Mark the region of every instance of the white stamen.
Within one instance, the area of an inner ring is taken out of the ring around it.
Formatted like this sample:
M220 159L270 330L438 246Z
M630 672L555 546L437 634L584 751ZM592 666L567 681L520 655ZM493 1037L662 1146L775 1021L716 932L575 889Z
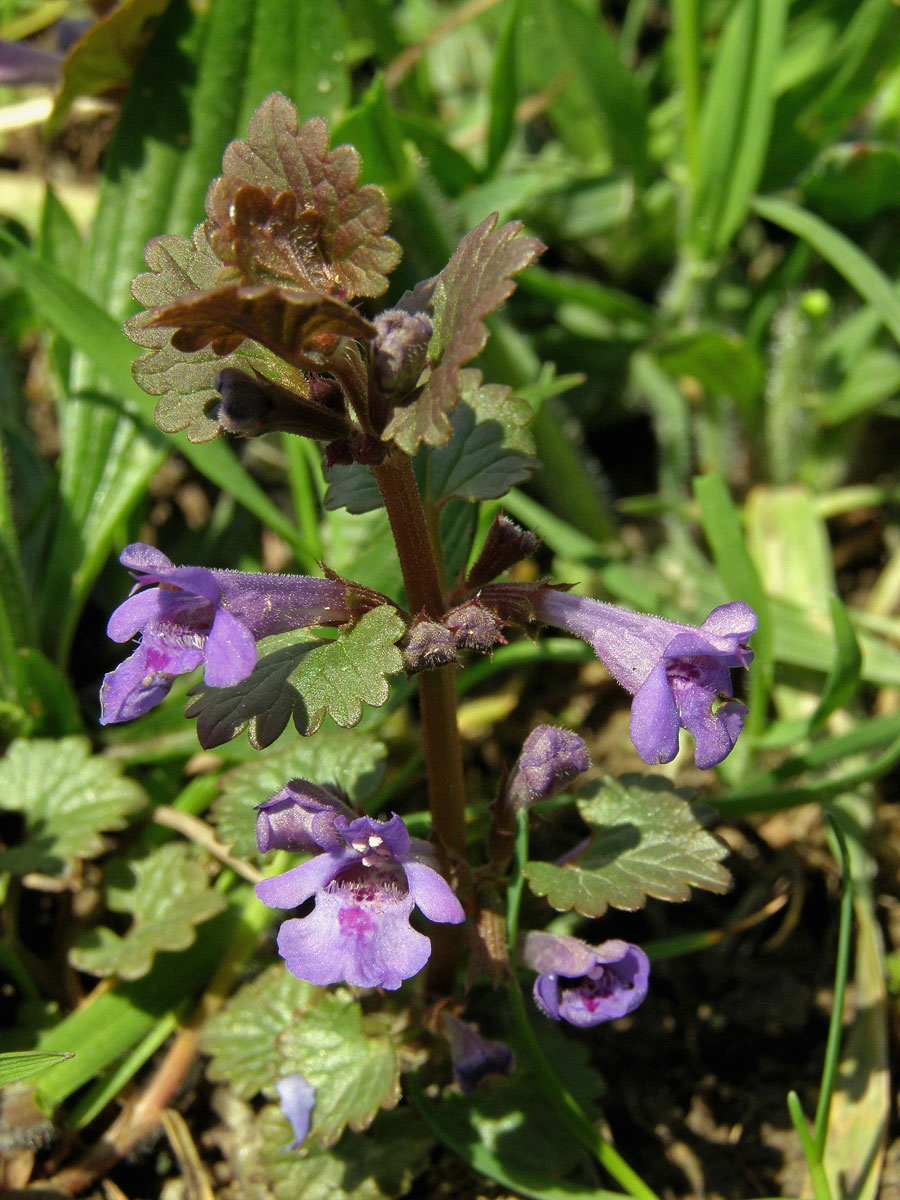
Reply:
M383 838L377 835L373 834L368 837L368 847L375 848L383 844Z

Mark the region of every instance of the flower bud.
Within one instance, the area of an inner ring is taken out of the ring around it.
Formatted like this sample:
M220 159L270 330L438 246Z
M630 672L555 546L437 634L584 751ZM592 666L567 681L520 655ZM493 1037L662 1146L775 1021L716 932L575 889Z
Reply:
M423 313L413 314L397 309L381 313L375 320L377 334L372 346L376 378L383 392L389 395L404 396L414 388L426 363L427 348L432 335L432 322Z
M506 794L509 802L517 809L558 794L591 765L586 743L576 734L565 729L544 725L536 728L527 738L507 783Z
M301 779L295 779L257 808L257 843L261 854L273 849L300 851L341 849L345 840L334 828L335 817L340 816L352 820L355 814L333 791Z

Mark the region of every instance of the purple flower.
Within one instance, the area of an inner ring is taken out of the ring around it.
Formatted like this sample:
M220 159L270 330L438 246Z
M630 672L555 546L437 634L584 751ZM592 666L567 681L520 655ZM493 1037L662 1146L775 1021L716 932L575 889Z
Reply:
M749 665L754 655L745 643L757 626L756 615L746 602L738 601L716 607L699 627L680 624L547 587L534 598L534 610L538 621L559 627L589 642L614 678L634 696L630 730L633 744L644 761L651 764L671 762L678 750L678 727L684 727L695 737L697 766L705 769L717 765L731 752L742 729L746 706L733 698L730 668Z
M315 1088L298 1072L276 1082L275 1086L283 1113L291 1124L295 1140L288 1149L298 1149L305 1140L309 1132L312 1112L315 1102Z
M545 725L533 730L524 743L518 759L510 775L506 790L507 795L516 808L553 797L590 767L590 759L585 742L576 734L566 729Z
M364 816L349 822L338 814L332 824L343 842L340 848L325 850L284 874L257 883L256 894L263 903L276 908L294 909L315 895L315 909L307 916L284 921L278 935L278 948L290 972L319 986L341 981L357 986L393 989L422 969L431 954L430 940L412 928L408 920L415 905L430 921L460 923L466 915L450 886L431 864L433 852L427 843L411 839L401 817L394 815L385 823Z
M168 692L174 677L205 663L204 681L210 686L223 687L238 683L251 673L257 659L256 639L308 625L345 623L351 619L345 585L341 581L301 576L256 574L192 567L177 567L159 550L139 542L125 547L119 559L138 579L130 597L113 612L106 631L113 640L124 643L140 633L141 642L133 655L105 677L101 689L101 724L125 721L141 715L161 701Z
M441 1028L449 1044L455 1082L465 1095L472 1094L485 1079L491 1076L511 1076L515 1070L515 1060L512 1050L503 1043L483 1038L475 1027L444 1011L440 1018Z
M264 853L271 849L282 849L295 851L316 850L338 850L344 846L345 840L335 828L335 817L340 816L352 821L355 814L333 791L305 780L297 779L291 781L268 800L257 807L256 835L259 852Z
M533 991L534 1001L544 1014L554 1020L563 1020L580 1027L588 1027L621 1017L637 1008L648 994L649 960L639 947L618 939L609 940L595 947L574 938L533 932L526 935L522 957L524 962L538 972Z

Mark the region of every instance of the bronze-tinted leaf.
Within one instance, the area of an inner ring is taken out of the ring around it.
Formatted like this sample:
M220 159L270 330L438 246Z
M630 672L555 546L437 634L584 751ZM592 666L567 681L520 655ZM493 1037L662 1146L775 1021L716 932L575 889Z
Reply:
M312 118L300 128L294 104L278 92L262 102L251 121L247 140L231 142L223 158L223 175L213 182L207 195L208 235L216 254L227 264L237 268L248 282L289 281L305 289L325 291L347 298L379 295L387 288L387 275L399 262L399 246L388 236L389 210L383 190L371 185L359 186L360 160L355 148L345 145L329 150L327 124L320 118Z
M498 214L493 214L463 238L443 272L402 298L398 306L412 312L429 306L434 330L428 349L428 359L433 371L416 399L410 405L396 408L382 436L396 442L407 454L414 454L422 442L432 446L442 446L452 435L447 414L456 406L461 389L459 368L480 353L489 334L483 318L502 304L515 288L512 277L531 263L544 249L536 238L518 236L522 225L515 220L495 229Z
M196 227L191 238L170 234L151 239L145 250L145 260L150 270L135 277L131 294L147 309L126 321L125 331L131 340L149 350L132 365L136 382L149 394L159 396L156 413L157 426L166 433L186 430L190 441L199 442L213 439L222 431L216 413L220 398L214 383L222 368L255 371L302 396L309 392L305 373L279 360L273 353L250 341L243 341L239 351L221 357L209 345L187 355L171 345L171 330L153 324L158 312L181 301L186 295L214 289L222 282L223 267L210 250L202 223Z
M211 290L190 293L171 304L155 310L148 320L149 326L174 328L170 343L177 351L194 352L209 346L216 355L228 355L246 339L257 342L288 362L308 367L311 354L316 361L326 358L337 337L366 338L374 336L375 327L350 305L334 297L307 291L301 292L279 286L227 284Z

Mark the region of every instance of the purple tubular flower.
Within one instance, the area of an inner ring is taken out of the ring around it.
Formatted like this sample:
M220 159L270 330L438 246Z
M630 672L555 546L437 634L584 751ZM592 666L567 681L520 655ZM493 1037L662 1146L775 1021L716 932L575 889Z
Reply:
M295 1139L288 1149L298 1149L308 1136L315 1099L315 1088L298 1072L276 1082L275 1086L283 1113L291 1124Z
M442 1030L449 1044L455 1082L464 1094L471 1095L485 1079L491 1076L511 1076L515 1070L515 1060L512 1050L502 1042L484 1039L474 1027L445 1011L440 1018Z
M411 838L401 818L395 814L385 823L364 816L350 822L338 815L332 824L343 842L340 848L325 850L285 873L256 884L256 896L271 908L296 908L315 895L315 908L308 916L284 921L278 935L278 948L289 970L298 977L322 986L342 980L354 986L393 989L422 969L431 954L430 940L412 928L408 920L415 905L432 922L460 923L466 916L448 882L430 865L434 854L428 844Z
M524 742L518 759L510 775L506 793L516 808L553 797L590 767L590 759L585 742L577 734L562 728L544 725L534 729Z
M618 939L609 940L595 947L571 937L561 937L534 931L525 937L522 960L539 973L534 985L533 995L536 1004L546 1016L556 1021L564 1020L578 1027L588 1027L624 1016L638 1007L647 995L649 975L649 959L639 947Z
M736 744L747 708L733 697L730 668L749 665L754 655L745 643L757 626L757 617L747 603L738 600L715 608L698 628L681 624L545 587L534 598L534 610L538 621L564 629L588 642L616 680L634 696L631 714L631 739L641 758L650 765L671 762L678 750L678 727L684 727L694 736L696 765L705 770L723 761Z
M194 567L176 567L161 551L139 542L124 548L119 560L133 572L137 582L129 598L113 612L106 631L113 640L124 643L140 633L141 642L133 655L105 677L101 689L101 724L117 723L140 716L165 698L174 677L205 663L205 683L220 688L238 683L251 673L257 658L256 639L310 625L342 624L352 619L345 586L341 581L302 576L256 574Z
M337 850L344 846L345 840L335 828L335 818L341 816L346 820L353 820L355 814L334 792L302 779L294 779L257 808L256 834L259 851L265 853L272 848L295 851L324 850Z

